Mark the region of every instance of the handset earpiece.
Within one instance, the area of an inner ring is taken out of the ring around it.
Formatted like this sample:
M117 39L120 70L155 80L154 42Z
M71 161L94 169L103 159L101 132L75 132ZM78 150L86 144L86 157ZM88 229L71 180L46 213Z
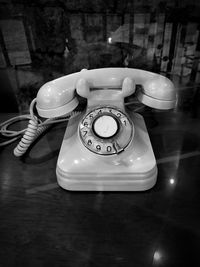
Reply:
M127 77L123 80L122 87L122 94L125 98L126 97L134 93L135 91L135 86L136 88L135 81L129 77Z
M173 83L167 78L158 74L149 73L154 75L154 76L146 78L145 76L143 80L142 79L140 83L142 86L142 88L136 92L136 96L139 101L145 105L149 106L150 107L165 110L174 108L176 104L176 92Z

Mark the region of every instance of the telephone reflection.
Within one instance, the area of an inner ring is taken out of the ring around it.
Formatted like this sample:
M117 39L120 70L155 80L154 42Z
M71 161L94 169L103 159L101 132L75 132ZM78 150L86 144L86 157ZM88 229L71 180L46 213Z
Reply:
M139 191L151 189L155 185L157 177L157 169L155 157L152 148L143 117L140 115L126 110L124 103L124 98L134 93L140 102L150 107L158 109L172 109L176 103L176 93L173 83L166 77L150 72L137 69L123 68L101 68L103 69L83 70L79 72L62 77L44 84L40 89L37 95L36 102L36 107L40 116L46 118L50 118L62 116L73 111L78 106L78 102L75 92L79 95L87 99L87 109L76 117L69 120L58 158L56 172L58 184L63 188L69 190L104 191ZM135 91L136 85L141 85L139 90Z

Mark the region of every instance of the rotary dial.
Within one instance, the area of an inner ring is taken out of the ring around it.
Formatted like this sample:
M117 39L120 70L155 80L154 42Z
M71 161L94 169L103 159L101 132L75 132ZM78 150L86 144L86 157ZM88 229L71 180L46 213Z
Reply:
M132 123L128 117L124 113L117 109L113 107L104 107L98 108L93 110L86 114L79 125L79 132L81 140L85 146L85 147L94 152L98 154L105 155L110 155L119 153L127 147L130 142L133 135L134 129Z
M93 126L93 130L95 134L101 138L110 138L116 134L118 130L118 124L116 120L116 119L109 115L104 115L100 116L94 121Z

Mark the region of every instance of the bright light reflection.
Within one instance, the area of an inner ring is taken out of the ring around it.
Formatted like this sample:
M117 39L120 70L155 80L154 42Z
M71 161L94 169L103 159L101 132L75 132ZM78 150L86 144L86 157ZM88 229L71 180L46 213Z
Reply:
M153 257L155 261L159 261L161 259L161 255L159 251L155 251L154 256Z
M175 182L176 181L172 178L169 180L170 184L174 184Z
M112 43L112 38L110 36L108 39L108 43Z
M74 160L74 163L77 164L80 162L78 160Z

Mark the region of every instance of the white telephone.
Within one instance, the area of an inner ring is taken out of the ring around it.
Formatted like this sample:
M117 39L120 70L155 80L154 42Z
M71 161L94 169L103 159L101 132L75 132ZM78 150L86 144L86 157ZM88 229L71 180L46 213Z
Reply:
M136 84L140 84L143 89L135 91L137 98L144 104L154 108L163 109L170 109L174 107L176 102L176 93L172 82L167 78L157 74L137 69L123 68L101 68L103 69L85 70L56 79L47 83L41 87L37 95L36 106L39 115L46 118L50 118L64 115L75 109L78 104L78 101L75 95L75 91L81 96L87 99L87 106L86 111L77 117L70 120L67 126L57 163L57 167L56 171L58 183L62 188L70 190L120 191L137 191L150 189L156 183L157 175L157 168L155 159L143 117L136 113L126 112L124 104L124 98L134 93Z

